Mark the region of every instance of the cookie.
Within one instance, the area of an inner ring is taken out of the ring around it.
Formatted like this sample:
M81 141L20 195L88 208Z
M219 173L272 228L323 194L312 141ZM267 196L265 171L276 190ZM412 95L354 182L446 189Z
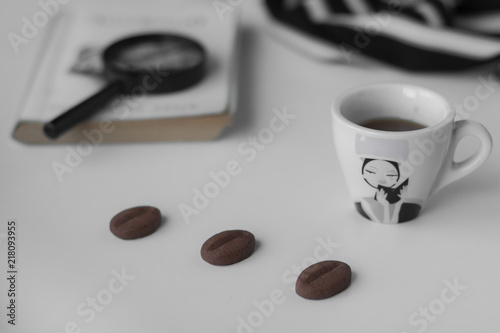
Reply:
M119 238L127 240L141 238L149 235L155 232L160 225L161 221L161 213L157 208L148 206L139 206L141 207L136 207L125 210L119 213L112 218L110 222L110 229L113 234Z
M208 239L203 245L201 249L201 255L202 259L211 264L216 265L230 265L241 261L249 257L253 254L255 247L255 238L253 234L247 231L241 230L229 230L217 234Z
M296 285L296 293L303 298L316 300L328 298L337 294L347 289L351 281L351 267L342 261L323 261L312 265L302 271L297 280Z

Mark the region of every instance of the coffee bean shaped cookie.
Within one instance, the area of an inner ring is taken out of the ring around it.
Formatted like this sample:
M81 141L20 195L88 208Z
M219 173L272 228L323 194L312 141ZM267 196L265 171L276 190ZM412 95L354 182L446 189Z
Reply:
M214 265L230 265L241 261L249 257L253 254L255 247L255 238L253 234L247 231L241 230L229 230L217 234L208 239L203 245L201 249L201 257L207 262Z
M338 261L323 261L312 265L302 271L297 280L296 285L296 293L306 299L315 299L315 300L327 298L335 295L345 290L350 285L351 279L351 267L345 263Z
M157 208L148 206L139 206L141 207L136 207L125 210L119 213L113 217L110 223L110 229L113 234L119 238L127 240L141 238L149 235L155 232L160 225L161 221L161 213Z

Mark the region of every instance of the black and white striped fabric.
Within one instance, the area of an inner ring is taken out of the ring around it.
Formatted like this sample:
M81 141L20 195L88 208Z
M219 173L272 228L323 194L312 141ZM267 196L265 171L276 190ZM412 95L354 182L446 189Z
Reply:
M326 42L338 48L346 55L361 54L410 70L460 70L500 60L500 0L264 0L271 17L279 23Z

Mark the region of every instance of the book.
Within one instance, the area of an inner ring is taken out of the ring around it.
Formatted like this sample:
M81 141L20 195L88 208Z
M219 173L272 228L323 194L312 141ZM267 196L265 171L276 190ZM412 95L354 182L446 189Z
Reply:
M404 187L408 186L409 180L410 179L406 179L405 181L401 183L398 187L394 188L387 187L380 185L378 186L378 190L383 190L387 195L386 200L391 204L393 204L401 200L400 196L401 192L401 191ZM377 199L377 195L375 195L375 199Z
M129 142L210 140L217 138L227 126L231 124L234 116L237 98L238 36L238 18L236 14L226 15L222 21L208 1L183 0L158 4L156 9L149 6L82 6L61 13L53 18L48 29L37 72L34 76L32 86L22 108L13 133L15 139L22 142L35 144L76 143L89 139L89 133L100 131L102 143ZM208 55L207 72L203 80L194 86L179 92L138 96L121 97L111 102L96 114L54 140L47 138L43 132L44 124L102 89L107 83L101 74L103 69L101 54L106 47L118 40L132 36L150 33L178 34L194 39L204 46Z

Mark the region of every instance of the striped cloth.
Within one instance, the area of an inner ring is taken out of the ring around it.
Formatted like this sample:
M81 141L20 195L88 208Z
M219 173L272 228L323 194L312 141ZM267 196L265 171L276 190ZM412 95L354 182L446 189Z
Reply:
M393 65L410 70L439 71L459 70L494 62L500 60L500 0L264 0L265 5L273 20L282 25L336 47L347 57L357 54L362 54Z

